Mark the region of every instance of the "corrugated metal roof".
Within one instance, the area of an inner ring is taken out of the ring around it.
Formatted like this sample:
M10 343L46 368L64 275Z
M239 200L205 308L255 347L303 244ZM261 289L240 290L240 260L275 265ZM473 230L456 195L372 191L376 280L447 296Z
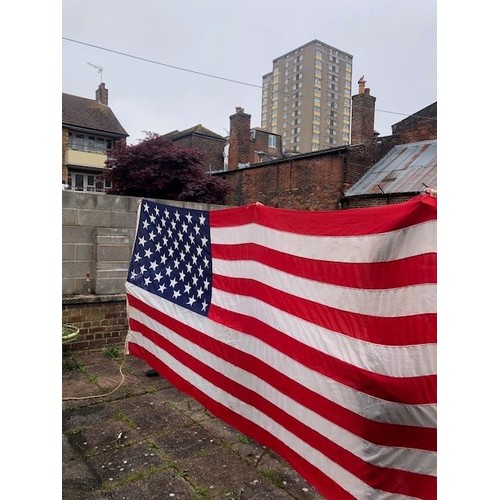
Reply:
M367 172L360 180L346 191L345 196L354 196L381 193L408 193L421 191L427 186L437 189L437 140L430 140L396 146Z

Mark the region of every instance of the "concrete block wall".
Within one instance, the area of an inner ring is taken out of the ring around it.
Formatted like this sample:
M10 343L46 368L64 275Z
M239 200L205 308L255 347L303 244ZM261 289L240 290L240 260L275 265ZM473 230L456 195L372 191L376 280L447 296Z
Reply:
M140 198L109 195L101 193L62 191L62 296L102 293L109 294L124 293L124 283L135 232L136 219Z

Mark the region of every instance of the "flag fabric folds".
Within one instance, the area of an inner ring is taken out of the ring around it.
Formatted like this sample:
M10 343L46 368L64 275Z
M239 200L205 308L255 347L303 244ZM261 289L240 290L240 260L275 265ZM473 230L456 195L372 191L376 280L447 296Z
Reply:
M196 399L211 412L247 436L276 451L327 499L437 498L436 446L437 418L437 320L436 299L437 277L437 200L422 194L406 202L381 207L319 212L279 209L259 205L204 211L166 205L150 200L141 200L137 230L126 286L129 329L127 339L128 353L142 359L182 391Z

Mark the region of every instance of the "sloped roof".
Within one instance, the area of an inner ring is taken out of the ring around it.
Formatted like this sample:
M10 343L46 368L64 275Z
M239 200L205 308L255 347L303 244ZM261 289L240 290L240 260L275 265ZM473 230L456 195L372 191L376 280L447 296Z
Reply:
M163 135L166 139L173 140L178 139L182 137L194 134L202 135L219 139L225 140L225 138L216 133L211 131L200 124L193 127L180 131L176 130Z
M369 169L363 177L346 191L345 197L354 196L385 193L389 194L414 193L422 191L426 186L437 189L437 139L399 145L391 149L387 155Z
M127 138L128 134L122 126L110 108L94 100L68 94L62 93L62 125L82 128L119 135Z

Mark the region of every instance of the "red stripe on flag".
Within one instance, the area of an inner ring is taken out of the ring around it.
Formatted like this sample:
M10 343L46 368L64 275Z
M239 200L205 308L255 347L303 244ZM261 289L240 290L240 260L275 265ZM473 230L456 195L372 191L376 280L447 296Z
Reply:
M250 243L232 245L212 244L212 257L227 260L255 261L290 274L320 282L349 287L364 289L381 289L394 288L425 283L436 283L437 278L436 273L437 255L433 253L418 255L394 261L384 262L359 263L331 262L323 260L313 260L291 255L259 245Z
M258 204L241 207L223 209L210 211L210 227L227 227L255 223L271 228L307 235L322 236L347 236L371 234L377 234L396 230L436 219L437 200L428 196L417 196L407 202L385 206L323 212L279 209Z

